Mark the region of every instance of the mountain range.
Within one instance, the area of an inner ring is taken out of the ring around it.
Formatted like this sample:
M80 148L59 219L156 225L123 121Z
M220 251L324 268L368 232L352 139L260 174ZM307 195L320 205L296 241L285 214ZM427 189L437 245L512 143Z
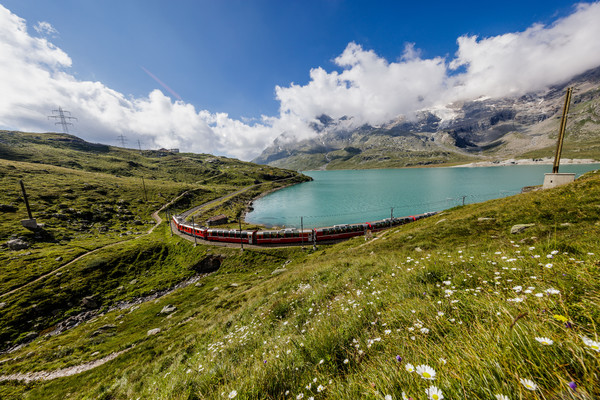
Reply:
M311 126L315 135L308 139L298 140L292 132L284 132L252 162L299 170L318 169L353 169L420 166L481 161L495 161L510 158L553 157L567 87L575 87L570 107L563 157L600 159L600 141L597 134L600 130L600 66L575 77L569 81L540 91L514 97L494 98L482 98L449 104L442 108L423 110L410 117L402 116L379 126L364 125L356 127L351 117L333 118L324 114L315 117L315 121Z

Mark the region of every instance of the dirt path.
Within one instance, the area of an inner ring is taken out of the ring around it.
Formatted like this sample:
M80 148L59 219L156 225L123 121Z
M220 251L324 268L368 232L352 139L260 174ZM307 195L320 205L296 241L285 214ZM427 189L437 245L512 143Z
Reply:
M158 210L152 213L152 217L156 223L147 232L142 235L128 238L127 239L112 243L106 245L84 253L65 264L27 283L0 295L0 298L10 295L41 281L57 273L63 269L71 265L81 259L89 255L112 246L114 246L125 242L139 238L139 237L151 234L158 225L163 221L159 214L163 210L188 193L188 191L187 190L163 206Z
M75 366L65 368L53 371L42 371L26 373L18 373L7 375L0 375L0 382L5 381L12 381L16 380L25 381L25 383L33 381L48 380L75 375L92 369L102 365L114 359L120 355L130 350L130 349L112 353L107 356L100 359Z

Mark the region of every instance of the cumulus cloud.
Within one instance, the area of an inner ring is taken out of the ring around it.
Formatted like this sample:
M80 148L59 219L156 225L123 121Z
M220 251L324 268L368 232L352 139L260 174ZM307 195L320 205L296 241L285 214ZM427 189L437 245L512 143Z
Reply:
M323 68L311 69L310 82L303 86L293 84L288 87L276 87L276 95L281 104L281 113L295 115L304 120L308 120L323 113L335 118L353 116L357 124L367 123L376 125L387 122L399 115L410 117L417 111L430 108L438 108L455 101L472 99L482 96L497 97L523 94L563 82L574 76L600 64L600 3L578 5L572 14L547 27L537 23L523 32L512 33L486 38L474 36L462 36L457 39L458 49L453 59L449 60L439 57L423 59L413 43L406 44L404 53L397 62L388 62L370 50L366 50L356 43L350 43L341 55L333 60L343 71L326 72ZM464 67L464 72L454 72L460 67Z
M320 67L312 68L308 84L275 88L276 98L280 103L279 115L262 117L253 121L232 119L226 114L199 110L179 99L174 101L158 89L144 97L134 98L118 92L99 82L81 81L68 72L73 63L68 55L47 39L57 32L49 23L41 22L34 27L39 37L29 35L25 21L0 5L0 128L39 131L52 130L52 122L44 117L59 105L79 117L76 133L87 140L113 143L117 135L123 134L156 147L178 147L185 151L217 153L247 159L255 157L280 134L302 138L315 134L310 127L322 113L335 118L347 117L348 124L382 124L402 115L410 117L422 109L439 109L450 102L486 96L495 97L521 94L559 83L600 64L600 3L578 5L570 15L546 26L537 23L526 30L492 37L463 36L457 39L458 48L454 57L423 58L415 44L409 42L394 63L353 42L333 61L338 68L332 72Z

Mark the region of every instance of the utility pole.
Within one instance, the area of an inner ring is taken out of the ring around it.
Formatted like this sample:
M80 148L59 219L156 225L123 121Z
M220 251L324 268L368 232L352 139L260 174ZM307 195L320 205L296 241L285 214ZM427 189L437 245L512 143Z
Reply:
M304 249L303 236L303 218L301 215L301 233L300 231L302 249Z
M462 206L466 205L465 204L465 198L468 196L463 195L462 198Z
M170 213L168 208L167 210L167 217L170 229L171 235L172 237L173 235L172 223Z
M557 144L553 169L552 173L557 174L559 170L560 159L562 151L564 137L567 121L567 117L568 111L573 89L571 86L567 90L560 127L558 140Z
M197 239L195 231L195 225L194 218L192 215L192 234L194 238L194 246L197 246Z
M390 222L390 227L392 226L393 222L393 212L394 208L392 207L391 206Z
M138 139L137 141L140 153L141 156L142 154L142 152L140 140Z
M52 115L47 118L49 119L60 120L57 122L55 122L55 125L62 125L63 133L69 134L68 126L70 125L73 126L73 124L67 121L73 120L77 120L77 118L71 116L71 112L64 110L59 106L57 110L52 110ZM57 113L57 115L54 114Z
M143 190L144 190L145 200L147 203L148 199L145 183L144 178L144 177L142 176Z
M124 148L127 141L126 137L122 134L117 137L117 138L120 143L122 148Z
M238 216L239 227L240 235L240 239L241 251L243 252L244 249L243 246L242 230L241 225L241 213L239 217Z

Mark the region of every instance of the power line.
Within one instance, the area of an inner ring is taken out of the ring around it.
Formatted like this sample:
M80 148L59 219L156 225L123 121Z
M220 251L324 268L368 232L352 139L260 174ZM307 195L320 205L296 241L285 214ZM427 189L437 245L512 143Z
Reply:
M59 106L57 110L52 110L52 115L47 117L50 119L60 120L54 124L57 125L62 125L63 133L69 134L68 125L74 126L69 120L77 120L77 118L71 116L70 111L64 110Z
M117 137L117 138L120 143L122 148L124 148L127 141L126 137L122 134Z

